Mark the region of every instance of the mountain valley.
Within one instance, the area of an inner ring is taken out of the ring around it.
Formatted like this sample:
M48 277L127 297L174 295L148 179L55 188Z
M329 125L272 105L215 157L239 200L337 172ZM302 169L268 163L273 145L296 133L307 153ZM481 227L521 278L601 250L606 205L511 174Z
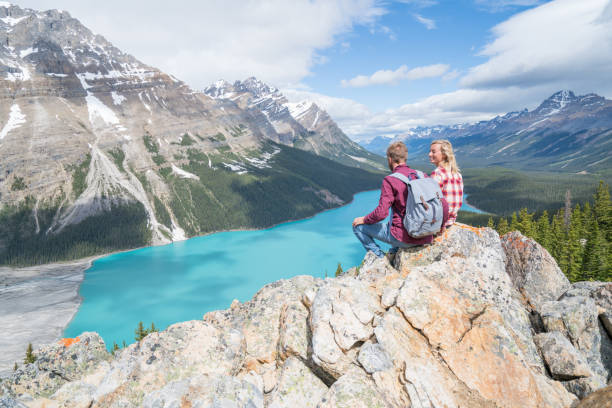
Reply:
M257 228L304 216L348 202L353 193L378 186L383 160L348 139L325 112L308 101L295 117L296 109L276 90L253 78L231 86L222 80L204 92L195 91L181 81L122 52L100 36L96 35L64 11L51 10L42 12L5 4L0 7L0 79L2 90L0 144L0 263L16 264L48 262L152 244L162 244L205 233L236 228ZM224 98L231 90L238 98Z

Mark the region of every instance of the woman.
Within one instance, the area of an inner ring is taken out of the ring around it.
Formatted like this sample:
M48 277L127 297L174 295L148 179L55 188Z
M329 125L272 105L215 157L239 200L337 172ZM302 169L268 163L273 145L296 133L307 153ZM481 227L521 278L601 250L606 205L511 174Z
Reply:
M444 227L450 227L456 220L457 214L462 204L463 190L463 181L456 162L451 143L446 140L436 140L431 143L429 155L430 162L434 164L436 168L431 175L439 184L442 191L449 205L449 217Z

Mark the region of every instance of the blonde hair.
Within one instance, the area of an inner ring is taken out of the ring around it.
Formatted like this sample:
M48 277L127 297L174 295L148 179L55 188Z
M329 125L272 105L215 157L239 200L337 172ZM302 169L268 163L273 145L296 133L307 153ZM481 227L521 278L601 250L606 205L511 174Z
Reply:
M429 145L440 144L441 153L443 154L443 161L439 165L447 170L453 174L458 174L460 170L456 162L455 156L453 151L452 144L447 140L435 140Z
M406 146L403 142L399 141L397 142L391 143L387 149L387 156L395 163L405 163L407 159L408 151Z

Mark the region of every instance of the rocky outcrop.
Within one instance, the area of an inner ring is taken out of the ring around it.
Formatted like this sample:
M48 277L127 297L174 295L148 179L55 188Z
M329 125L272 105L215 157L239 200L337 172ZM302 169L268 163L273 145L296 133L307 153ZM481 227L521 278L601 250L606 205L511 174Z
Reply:
M612 332L608 329L609 321L608 317L612 312L612 284L601 282L578 282L571 285L562 274L550 255L534 241L524 237L516 231L505 235L501 241L508 258L507 270L521 294L523 303L528 307L534 328L537 332L545 332L534 336L550 375L557 379L571 392L581 398L609 383L612 377Z
M553 257L533 240L525 237L518 230L505 235L502 244L507 257L507 264L506 269L511 278L514 285L522 295L526 305L539 310L543 302L556 300L571 287L570 282L557 265Z
M537 279L539 266L527 263L547 257L542 248L515 235L500 238L492 229L478 229L458 224L444 233L433 245L402 250L392 259L367 255L362 265L337 278L317 279L304 275L266 285L247 303L234 302L229 309L205 314L202 320L178 323L159 333L153 333L112 356L101 349L100 340L93 334L83 334L75 344L57 344L38 350L39 360L2 379L2 404L7 406L88 407L173 407L177 406L236 407L569 407L591 390L606 386L611 372L606 362L603 323L597 319L607 300L600 292L605 285L575 285L560 295L549 285L538 286L547 293L538 293L532 279ZM508 261L511 244L521 238L531 249L531 255L520 258L521 266ZM517 267L526 272L519 281L513 273ZM584 316L580 325L577 316Z

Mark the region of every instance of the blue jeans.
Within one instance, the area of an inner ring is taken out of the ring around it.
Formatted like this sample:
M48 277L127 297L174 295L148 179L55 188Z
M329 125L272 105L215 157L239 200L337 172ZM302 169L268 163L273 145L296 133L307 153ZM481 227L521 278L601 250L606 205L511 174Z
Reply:
M416 244L409 244L398 240L391 234L389 222L383 221L375 224L363 224L353 227L353 232L367 251L372 251L379 257L383 257L384 253L374 240L375 239L390 244L392 247L389 252L394 253L400 248L406 248L414 246Z

